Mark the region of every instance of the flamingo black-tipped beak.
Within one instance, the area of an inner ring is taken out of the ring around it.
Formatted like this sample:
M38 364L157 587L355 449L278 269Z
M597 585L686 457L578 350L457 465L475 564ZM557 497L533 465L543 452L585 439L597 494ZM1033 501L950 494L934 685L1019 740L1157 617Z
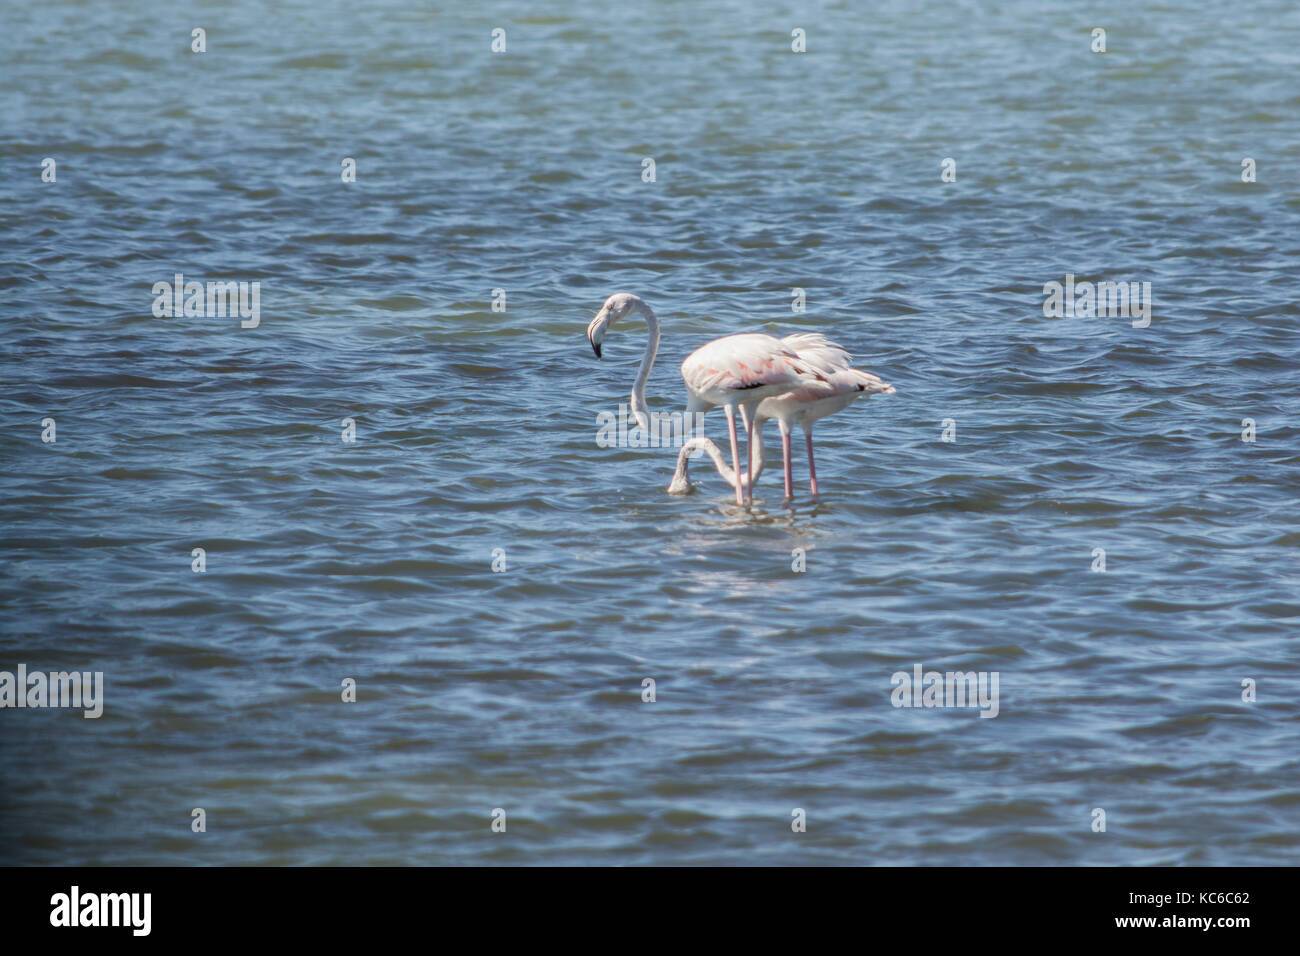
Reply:
M586 333L589 342L597 359L602 357L602 340L606 330L611 322L610 315L607 309L602 308L587 326Z

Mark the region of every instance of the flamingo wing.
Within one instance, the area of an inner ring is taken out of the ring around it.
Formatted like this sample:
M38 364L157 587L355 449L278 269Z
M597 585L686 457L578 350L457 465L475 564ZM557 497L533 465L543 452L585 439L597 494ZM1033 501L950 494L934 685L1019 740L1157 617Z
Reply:
M819 333L804 332L791 334L781 339L783 345L798 354L801 359L824 373L828 373L851 366L852 356L848 351Z
M827 414L845 406L843 399L863 393L894 394L895 388L874 374L851 366L851 354L819 333L797 333L783 338L782 343L797 351L801 360L821 373L821 381L801 384L798 388L764 400L758 411L758 419L776 418L791 422L806 415Z
M801 359L800 355L773 336L760 333L747 333L723 337L710 342L693 352L681 365L682 376L690 392L719 405L727 394L773 386L793 385L821 380L824 376Z

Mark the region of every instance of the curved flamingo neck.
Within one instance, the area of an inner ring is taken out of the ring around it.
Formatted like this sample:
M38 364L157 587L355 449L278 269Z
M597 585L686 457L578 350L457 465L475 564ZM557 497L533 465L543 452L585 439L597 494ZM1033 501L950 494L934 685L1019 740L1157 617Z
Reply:
M660 325L658 319L648 305L642 302L638 310L645 319L648 329L648 338L645 350L631 394L631 411L641 428L649 431L650 424L646 409L645 387L656 357L660 341Z
M697 436L689 439L681 448L678 455L676 469L668 489L670 494L685 494L691 487L688 474L688 464L691 453L697 449L705 451L712 460L720 476L734 489L737 485L736 477L733 469L727 464L726 459L721 450L714 442L706 437ZM760 450L756 457L751 457L751 469L754 482L762 472L763 464L760 445ZM746 474L742 473L740 481L747 484L751 481Z

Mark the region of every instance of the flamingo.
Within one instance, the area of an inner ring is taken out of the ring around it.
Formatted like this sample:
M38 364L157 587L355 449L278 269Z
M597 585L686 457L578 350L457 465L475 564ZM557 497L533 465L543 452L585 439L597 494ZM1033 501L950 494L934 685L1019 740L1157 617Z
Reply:
M754 414L754 428L745 420L745 428L751 435L751 474L747 480L755 480L762 470L762 426L768 418L776 418L781 429L784 473L785 497L792 498L792 479L790 436L793 425L798 422L804 429L809 460L811 494L818 495L812 444L812 428L817 420L844 408L861 394L893 394L895 389L875 375L852 367L850 354L818 333L796 333L781 340L782 344L794 350L803 361L822 374L822 380L764 400ZM730 484L735 484L735 472L725 466L720 451L706 437L689 441L679 453L676 471L668 489L671 494L685 494L691 487L687 471L687 461L691 453L698 448L708 452L720 475Z
M754 413L765 399L825 380L823 375L803 362L798 355L773 336L760 333L742 333L717 338L691 353L682 363L681 371L688 395L687 416L721 405L726 413L734 473L742 479L735 482L736 503L743 507L752 497L752 475L741 474L735 414L738 407L746 423L747 445L752 445ZM637 313L643 316L649 329L647 344L631 394L631 410L639 425L649 431L649 420L645 410L645 386L660 343L659 321L652 310L640 297L630 293L617 293L608 297L587 328L587 337L598 360L602 355L602 339L615 322Z
M785 498L792 498L792 477L790 435L793 425L798 423L804 431L810 474L810 492L814 496L818 495L812 439L812 430L816 421L845 408L861 395L896 393L894 387L872 373L852 367L849 353L819 333L796 333L781 340L821 374L822 380L764 400L755 413L760 446L762 425L768 418L775 418L780 428L782 441Z

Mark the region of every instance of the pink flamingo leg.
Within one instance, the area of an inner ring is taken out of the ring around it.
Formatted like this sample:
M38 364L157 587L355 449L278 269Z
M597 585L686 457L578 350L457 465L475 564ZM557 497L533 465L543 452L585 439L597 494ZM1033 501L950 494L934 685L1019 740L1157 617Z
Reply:
M753 435L755 422L751 416L747 422L747 427L746 431L747 437L747 460L749 468L745 476L746 494L746 500L752 501L753 471Z
M810 482L811 494L814 496L818 495L818 490L814 459L811 430L806 433L806 444L810 474Z
M790 432L786 429L782 427L782 445L784 464L784 484L785 496L787 500L792 499L792 476L791 445Z
M735 421L733 405L725 405L734 472L736 479L735 487L737 504L743 507L744 503L740 478L741 473L739 465L737 431Z

